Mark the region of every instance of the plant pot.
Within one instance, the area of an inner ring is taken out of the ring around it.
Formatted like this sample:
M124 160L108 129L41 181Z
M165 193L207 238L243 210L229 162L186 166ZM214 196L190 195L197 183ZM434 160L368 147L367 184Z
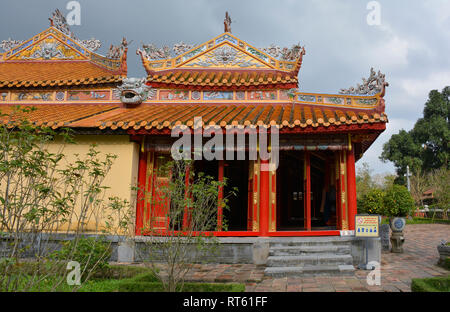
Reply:
M392 231L393 232L403 232L404 229L406 224L406 219L403 217L394 217L389 219L389 224Z
M391 244L392 248L391 247L391 252L398 253L403 253L403 247L402 247L405 239L404 238L403 233L404 227L405 229L406 222L405 218L401 217L394 217L389 219L389 224L392 231L390 239Z
M437 246L437 249L440 257L439 260L438 264L440 264L444 263L446 258L450 257L450 245L442 244L441 244Z

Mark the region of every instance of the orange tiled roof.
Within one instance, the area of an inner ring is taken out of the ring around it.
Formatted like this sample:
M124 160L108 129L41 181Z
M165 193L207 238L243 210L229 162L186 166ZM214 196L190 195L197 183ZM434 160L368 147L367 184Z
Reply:
M100 105L53 105L49 105L21 105L21 108L34 107L35 109L28 113L14 113L16 105L0 105L0 114L6 114L10 116L2 116L0 119L0 123L8 123L12 126L14 125L14 121L26 117L28 121L37 126L44 126L51 127L55 129L61 127L71 127L71 123L93 116L110 111L119 107L116 105L110 105L106 104Z
M252 86L273 87L274 85L285 84L293 84L297 86L298 80L297 76L288 73L275 71L261 71L255 70L251 71L233 70L223 71L225 70L171 70L167 71L148 73L147 81L153 85L157 84L185 86L217 86L221 87L225 86L229 87L230 86L245 87Z
M152 105L142 106L132 109L119 109L105 117L99 115L95 117L95 126L101 129L109 128L114 129L120 128L125 129L132 128L136 130L143 128L148 129L157 128L155 129L172 128L178 125L185 125L192 127L194 123L194 117L201 117L205 125L218 125L222 127L244 125L278 125L282 127L312 127L337 125L387 122L386 114L381 114L371 111L345 110L330 108L314 108L309 106L286 104L259 105L245 104L213 105L203 105L199 104L181 105L171 105ZM75 122L72 126L76 126Z
M319 107L288 103L284 104L234 104L222 105L186 104L157 104L143 105L136 108L125 108L118 105L97 104L87 105L35 105L36 111L32 112L30 119L36 126L49 126L56 128L64 126L74 128L125 129L170 129L178 125L185 125L192 128L194 121L194 117L201 117L205 126L247 126L252 125L263 126L278 125L282 127L324 127L344 125L384 123L388 121L385 114L373 111ZM5 108L11 109L11 105L0 106L2 113L6 113Z
M96 65L89 61L61 61L29 62L9 62L0 62L0 88L25 87L45 87L79 85L87 85L103 83L114 83L119 82L123 79L121 74Z

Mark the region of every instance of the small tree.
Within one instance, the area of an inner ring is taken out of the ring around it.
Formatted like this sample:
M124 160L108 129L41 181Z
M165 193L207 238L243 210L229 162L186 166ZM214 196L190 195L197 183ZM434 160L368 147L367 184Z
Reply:
M144 239L147 251L142 258L149 258L146 263L163 284L166 291L182 290L185 277L190 269L192 263L206 261L211 254L218 250L217 239L210 233L219 229L217 222L218 205L227 210L227 198L223 198L219 203L219 194L227 182L215 181L212 177L206 176L202 173L194 173L193 161L179 161L170 161L164 166L158 169L157 175L168 176L169 178L154 184L154 197L150 202L153 207L149 219L144 226L143 231L148 236ZM159 217L154 217L154 210L159 210ZM166 264L165 269L158 266L162 262ZM163 221L161 221L161 208L163 212ZM226 227L224 219L222 228Z
M50 128L36 127L28 121L28 116L36 109L24 108L16 108L6 114L0 114L0 291L11 291L36 289L46 280L52 280L49 290L57 290L65 282L67 262L72 260L76 253L79 240L88 230L97 234L106 233L114 234L124 230L128 221L126 209L129 203L116 197L104 198L107 187L102 184L110 169L116 156L108 154L102 157L93 145L85 156L75 155L76 160L68 163L64 152L64 145L74 143L73 138L67 130L56 132ZM55 248L51 240L56 233L63 240L73 240L64 256L54 260L51 255ZM89 266L80 267L82 274L88 279L99 263L88 262ZM87 257L91 257L95 253L95 249L86 252ZM23 258L30 258L32 261L23 262ZM51 144L56 138L61 143ZM56 151L52 151L57 146Z
M444 212L443 216L446 217L448 210L450 207L450 187L449 189L450 181L450 170L444 167L434 171L430 175L430 183L434 191L434 196L437 202L433 205L436 207L443 210Z
M414 207L414 200L409 192L406 187L399 185L394 185L386 191L383 202L384 202L384 207L383 211L385 216L392 217L405 217L413 211Z
M424 205L423 200L423 195L425 191L427 191L430 187L430 175L420 171L417 171L411 176L410 181L410 188L411 194L415 201L418 205L422 206Z
M380 189L375 188L371 190L361 198L359 207L361 211L362 212L370 214L383 214L384 201L384 197L385 195L384 191Z

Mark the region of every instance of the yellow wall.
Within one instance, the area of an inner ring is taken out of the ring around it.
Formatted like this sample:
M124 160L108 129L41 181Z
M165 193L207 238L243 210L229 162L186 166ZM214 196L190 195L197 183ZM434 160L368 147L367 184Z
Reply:
M135 201L131 187L137 185L138 168L139 160L139 144L130 141L128 135L77 135L75 138L76 144L69 144L65 145L63 154L66 156L66 162L72 162L76 160L75 154L79 154L82 160L87 153L91 145L95 143L97 146L97 150L101 152L100 159L104 158L107 153L114 154L118 156L114 161L110 171L104 181L103 185L111 188L106 191L105 199L107 200L109 196L116 196L127 200L132 204L130 209L135 210ZM92 217L87 226L87 231L99 231L98 225ZM61 146L61 141L55 141L49 148L50 151L59 149ZM67 230L67 225L66 227L59 230ZM74 225L69 228L72 230Z

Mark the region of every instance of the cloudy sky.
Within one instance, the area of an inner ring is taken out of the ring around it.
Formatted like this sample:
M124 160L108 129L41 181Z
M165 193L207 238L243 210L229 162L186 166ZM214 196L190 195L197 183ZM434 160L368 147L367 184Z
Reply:
M81 7L81 25L70 27L79 39L98 38L103 44L100 53L105 55L110 44L118 44L123 35L132 42L128 54L129 76L144 77L145 73L135 52L142 43L153 43L158 46L174 44L180 42L200 44L222 33L225 10L231 14L233 34L257 47L263 47L273 44L289 47L299 42L307 49L299 76L300 90L312 92L337 93L340 88L353 86L369 75L370 67L384 72L390 85L387 90L386 109L389 119L387 129L370 148L358 163L368 162L375 173L395 172L392 164L379 162L383 144L395 133L401 129L410 130L422 113L430 89L441 89L450 83L450 0L404 0L376 1L380 9L380 25L368 25L367 15L373 16L374 10L367 8L369 1L363 0L202 0L79 0ZM64 15L70 12L66 7L68 0L16 0L0 2L0 40L11 38L18 40L25 40L48 27L51 12L58 7Z

